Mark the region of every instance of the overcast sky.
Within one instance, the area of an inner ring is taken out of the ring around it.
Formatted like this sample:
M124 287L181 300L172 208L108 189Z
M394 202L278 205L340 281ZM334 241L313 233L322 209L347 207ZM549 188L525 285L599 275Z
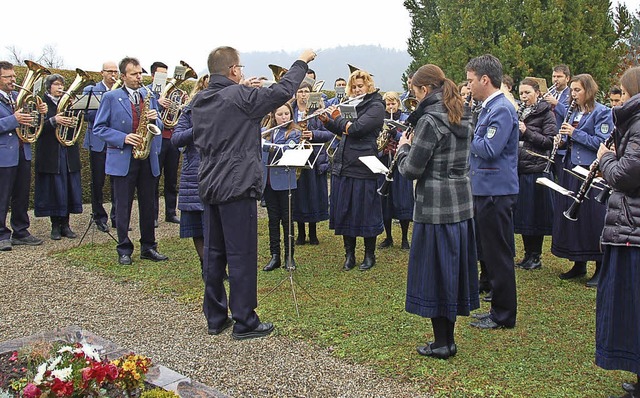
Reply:
M31 0L22 4L29 8L3 20L3 30L12 34L4 35L0 55L4 58L8 57L7 46L15 46L25 58L29 54L40 56L45 45L52 45L64 61L65 69L79 68L89 71L99 71L104 60L118 61L126 55L137 57L146 69L156 60L168 63L170 74L181 59L198 71L205 69L207 55L214 48L221 45L233 46L241 52L282 50L295 53L294 57L304 48L320 49L351 45L378 45L385 48L406 50L410 29L410 16L401 0L374 1L368 0L328 0L306 1L297 0L181 1L158 1L138 0L119 2L64 0L55 1ZM640 0L625 0L631 11L637 11Z

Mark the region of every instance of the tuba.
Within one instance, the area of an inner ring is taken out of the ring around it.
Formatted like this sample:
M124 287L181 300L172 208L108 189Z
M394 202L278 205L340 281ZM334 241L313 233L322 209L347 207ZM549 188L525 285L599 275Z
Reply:
M57 140L64 146L73 146L76 142L80 134L82 125L84 121L84 112L71 109L72 105L78 94L80 94L85 87L90 84L94 84L93 79L83 70L76 68L76 77L67 90L59 100L57 108L57 113L73 119L73 127L58 125L55 131Z
M169 106L162 110L160 114L160 118L166 128L171 129L177 125L182 108L188 100L188 94L183 90L178 88L179 85L186 80L192 78L197 79L197 74L185 61L180 61L180 63L184 69L184 74L175 73L175 77L167 83L161 95L161 97L167 98L170 102Z
M18 136L24 143L34 143L41 133L44 125L45 118L38 111L37 107L42 103L42 99L34 94L33 89L35 82L39 79L52 73L48 69L32 61L25 60L28 71L21 85L13 84L20 89L16 101L16 109L21 109L23 113L31 114L34 120L30 126L21 125L15 130Z
M133 148L132 152L135 159L142 160L148 158L151 150L151 143L154 137L160 135L161 133L160 129L154 123L150 123L146 113L150 110L150 98L152 94L150 90L148 90L148 95L143 100L140 113L139 123L135 133L142 137L142 144Z

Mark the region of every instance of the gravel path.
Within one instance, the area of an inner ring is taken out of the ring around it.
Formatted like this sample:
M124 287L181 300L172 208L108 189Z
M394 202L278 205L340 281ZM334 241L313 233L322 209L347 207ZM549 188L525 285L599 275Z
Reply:
M73 240L64 238L57 242L49 239L50 225L48 218L35 218L31 212L31 233L46 240L43 245L36 247L19 246L8 252L0 252L0 341L22 337L71 325L77 325L112 341L120 346L151 357L155 363L166 366L233 397L422 397L414 385L383 378L367 367L353 364L333 357L324 350L305 343L278 336L239 342L232 339L229 330L219 336L208 336L201 310L169 299L144 295L134 284L117 282L49 258L47 254L77 245L87 226L90 208L85 206L85 213L71 216L71 227L80 236ZM161 222L156 234L158 239L178 235L178 225ZM134 222L131 237L135 247L134 256L139 254L139 233ZM98 243L110 240L108 235L96 231L92 238ZM134 202L132 219L137 221L137 204ZM93 228L82 243L91 243ZM114 242L113 257L117 260ZM185 241L191 248L191 241Z

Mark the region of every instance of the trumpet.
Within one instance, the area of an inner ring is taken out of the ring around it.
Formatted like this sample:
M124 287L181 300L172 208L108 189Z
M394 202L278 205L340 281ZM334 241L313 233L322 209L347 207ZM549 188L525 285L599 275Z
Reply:
M39 113L37 108L42 103L42 99L33 92L35 83L39 78L52 74L48 69L32 61L25 60L28 70L21 86L14 83L13 85L20 89L16 102L16 109L21 109L23 113L29 113L33 118L33 122L29 125L21 125L15 130L18 136L24 143L33 143L37 140L43 129L44 125L45 117Z

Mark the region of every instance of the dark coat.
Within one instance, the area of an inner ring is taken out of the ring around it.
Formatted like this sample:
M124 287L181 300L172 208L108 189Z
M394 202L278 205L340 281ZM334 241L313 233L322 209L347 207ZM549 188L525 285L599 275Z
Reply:
M356 107L357 119L352 122L347 134L343 134L349 121L340 115L334 120L329 120L326 125L327 129L337 135L342 137L333 158L332 174L340 176L374 179L378 177L363 163L358 158L362 156L378 156L376 139L383 126L385 113L385 102L377 91L366 95Z
M180 177L178 200L178 209L182 211L203 211L204 209L198 193L198 172L200 161L199 155L193 143L191 112L191 108L188 104L183 110L171 138L171 143L177 148L184 148L182 166Z
M279 82L266 88L254 88L238 84L222 75L211 75L209 87L196 94L191 103L192 113L194 142L201 159L199 173L199 194L203 202L213 205L227 203L248 198L260 199L262 192L262 169L260 125L263 117L292 98L306 74L308 67L304 61L297 60Z
M640 193L640 94L637 94L620 107L614 107L613 112L615 123L615 153L605 153L600 160L600 169L604 178L613 190L609 199L602 236L602 244L625 246L640 246Z
M548 156L550 150L553 146L553 140L558 131L554 114L549 103L542 101L536 105L536 107L523 121L526 126L525 132L520 134L518 161L518 174L524 174L539 173L545 169L547 160L541 157L530 154L529 151Z
M47 118L44 123L43 130L36 143L35 154L35 172L57 174L61 173L59 162L59 153L62 146L57 139L55 132L56 128L54 116L57 114L57 106L49 96L44 95L44 100L48 107ZM68 171L73 172L80 171L81 167L79 148L79 143L77 143L67 148L67 157Z

